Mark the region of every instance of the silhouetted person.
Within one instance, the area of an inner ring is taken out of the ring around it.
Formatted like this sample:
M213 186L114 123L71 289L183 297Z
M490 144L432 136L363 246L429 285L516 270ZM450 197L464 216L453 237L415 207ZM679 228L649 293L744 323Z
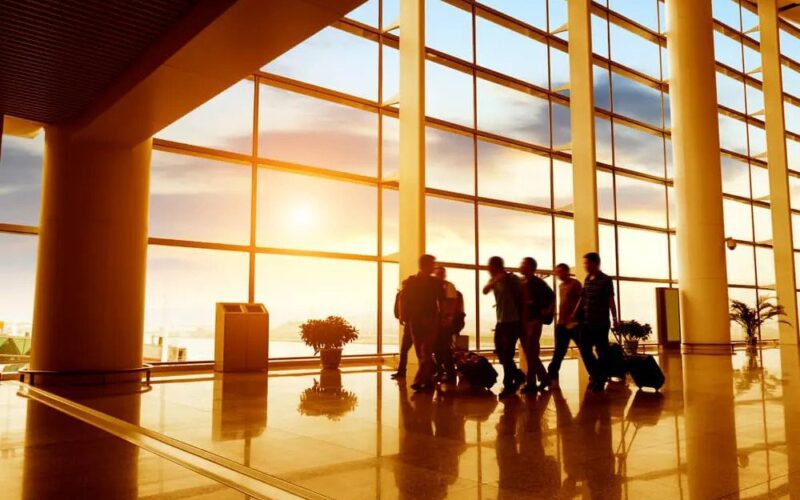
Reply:
M611 278L601 271L601 263L600 256L592 251L584 256L584 269L587 273L576 314L581 318L580 350L587 369L592 380L591 387L593 391L600 391L604 389L607 376L604 364L609 345L608 336L611 326L610 313L615 325L617 321L614 287Z
M540 358L540 344L543 326L548 319L551 321L554 314L555 300L554 292L547 283L536 275L537 261L531 257L525 257L520 264L520 268L523 275L523 289L525 301L525 313L523 334L521 342L528 364L524 392L532 395L550 385L550 378ZM537 377L540 385L537 384Z
M491 277L483 289L484 294L494 292L497 323L494 336L495 351L500 362L503 367L504 376L503 381L504 387L500 394L501 399L515 394L520 385L524 380L524 374L518 369L514 359L517 341L521 338L524 307L522 285L519 278L505 269L504 262L501 257L495 256L489 259L488 266L488 271Z
M555 331L555 347L552 359L548 367L548 373L551 379L551 387L558 387L560 367L567 352L571 340L578 346L580 341L578 324L574 316L576 309L581 297L582 287L579 281L570 275L569 265L561 263L556 266L555 274L559 282L559 303Z
M432 276L436 262L434 257L430 255L422 255L419 260L419 269L418 273L407 278L403 283L401 291L400 322L410 331L419 361L419 368L411 389L425 392L434 390L435 364L433 358L433 349L439 329L440 315L444 301L443 287L440 280Z
M442 266L437 266L434 272L434 276L441 281L444 295L440 326L434 349L434 354L437 367L438 379L444 382L455 380L456 372L453 356L453 337L459 333L463 327L464 310L463 297L453 284L446 279L446 269Z

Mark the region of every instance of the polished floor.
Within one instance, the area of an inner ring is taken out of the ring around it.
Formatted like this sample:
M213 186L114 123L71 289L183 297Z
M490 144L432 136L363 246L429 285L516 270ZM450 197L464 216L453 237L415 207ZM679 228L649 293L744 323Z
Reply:
M785 498L800 496L800 357L795 347L723 356L663 354L658 357L668 379L660 394L637 391L633 384L613 383L604 394L585 393L576 360L564 362L561 389L535 398L520 397L500 402L491 395L467 394L454 389L438 395L416 395L389 379L390 370L367 367L328 371L280 371L267 375L211 374L156 379L151 391L132 393L89 390L57 391L80 405L106 412L170 443L202 451L221 464L233 464L254 477L268 477L299 488L293 494L337 498L665 498ZM37 403L20 398L11 384L0 385L2 407L0 479L11 486L12 497L41 498L56 485L72 488L119 488L118 495L94 495L103 489L88 489L83 498L171 497L244 498L225 487L140 449L137 454L101 432ZM121 485L111 484L102 477L120 477ZM78 454L80 467L65 457ZM54 453L40 451L41 446L54 446ZM77 469L97 471L83 477Z

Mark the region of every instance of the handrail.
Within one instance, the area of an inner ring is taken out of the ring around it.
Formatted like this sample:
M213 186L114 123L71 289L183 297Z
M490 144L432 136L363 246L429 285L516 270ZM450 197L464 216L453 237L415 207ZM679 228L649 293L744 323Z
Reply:
M45 370L34 370L26 368L18 371L20 383L25 383L25 377L28 377L28 384L35 387L35 378L37 375L54 376L102 376L122 374L145 373L145 384L149 387L151 378L152 365L146 363L140 367L127 369L113 370L67 370L63 371Z

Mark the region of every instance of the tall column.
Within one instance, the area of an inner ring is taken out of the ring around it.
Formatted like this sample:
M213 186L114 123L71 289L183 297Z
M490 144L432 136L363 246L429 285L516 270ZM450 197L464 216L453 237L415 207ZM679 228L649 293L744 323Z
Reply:
M400 229L399 242L401 280L416 272L418 258L425 250L425 73L425 45L424 0L403 0L400 4L400 21L401 31L399 52L400 62L400 131L399 222Z
M42 201L32 341L31 369L53 371L120 370L140 367L142 363L144 306L151 140L131 147L76 140L58 129L52 128L46 132Z
M776 0L760 0L758 4L761 54L762 61L764 106L766 127L767 151L770 190L777 301L785 307L787 314L786 323L779 323L780 339L782 344L798 344L797 305L788 170L784 125L782 77L779 44L778 14Z
M730 335L723 219L721 174L712 13L710 0L667 0L668 31L667 35L670 73L670 96L672 115L672 140L675 169L675 191L677 211L677 249L682 333L685 350L712 352L730 349Z
M599 245L598 230L594 112L591 17L591 0L569 0L568 5L568 28L570 40L569 50L570 70L570 100L572 151L574 224L576 261L576 274L582 279L584 274L580 264L585 253L598 251Z

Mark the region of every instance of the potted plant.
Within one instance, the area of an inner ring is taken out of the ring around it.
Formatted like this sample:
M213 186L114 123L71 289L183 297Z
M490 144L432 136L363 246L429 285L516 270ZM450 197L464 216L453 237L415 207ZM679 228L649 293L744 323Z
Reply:
M313 348L315 356L319 352L323 367L335 369L340 365L343 346L357 339L359 334L357 329L344 319L338 316L330 316L325 319L315 319L307 321L300 326L301 338L305 344Z
M625 321L620 321L615 330L616 334L622 337L626 351L630 354L635 354L638 350L639 341L643 341L648 339L652 333L652 327L648 324L642 324L635 320L627 320Z
M734 300L730 300L730 309L729 314L730 320L740 325L744 331L748 348L754 349L759 340L758 336L760 328L768 320L786 315L783 305L771 302L771 298L763 296L759 296L756 307L751 307L742 301ZM779 322L789 324L784 319L778 319Z

